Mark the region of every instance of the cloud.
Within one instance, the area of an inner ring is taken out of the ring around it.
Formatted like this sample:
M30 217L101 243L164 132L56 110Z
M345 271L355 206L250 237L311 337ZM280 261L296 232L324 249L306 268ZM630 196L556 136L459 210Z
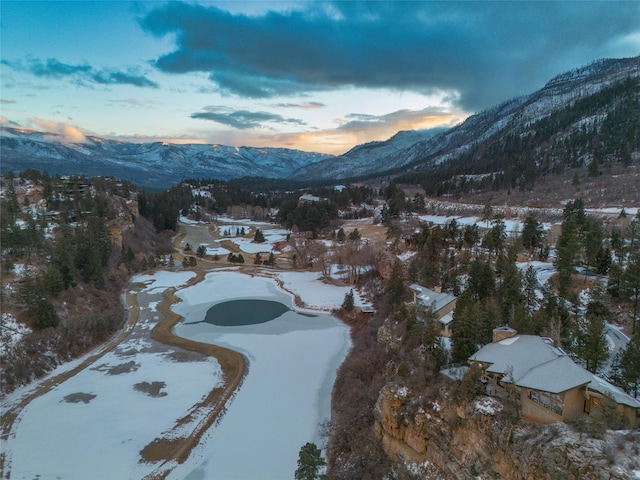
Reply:
M386 138L401 130L413 130L440 127L451 127L463 121L466 117L454 114L441 107L428 107L420 110L413 110L405 109L378 116L374 115L353 113L337 120L339 124L338 130L381 138Z
M308 110L313 110L322 108L326 106L325 104L318 102L308 102L304 103L279 103L275 105L275 107L282 108L294 108Z
M196 112L191 114L191 118L209 120L241 130L255 128L263 128L266 123L292 124L300 126L305 125L302 120L291 118L285 118L280 115L267 112L253 112L246 110L239 110L231 111L224 107L209 106L204 108L205 112Z
M80 84L127 85L132 85L138 87L153 88L157 88L160 86L140 73L139 69L134 67L130 68L126 71L111 69L106 69L98 70L87 64L74 65L62 63L56 59L50 58L45 61L39 59L31 58L25 61L27 62L3 60L0 63L4 64L17 71L28 73L40 78L59 79L71 79Z
M124 99L115 99L109 100L108 105L113 106L122 106L139 109L137 108L153 109L163 104L155 100L149 99L126 98Z
M385 88L423 92L437 90L455 92L460 105L468 109L483 108L535 89L560 71L571 69L610 54L614 46L625 45L627 55L638 55L640 2L337 2L300 3L288 10L250 15L230 13L214 6L172 2L152 9L138 21L145 30L157 36L175 38L175 50L156 58L153 64L162 71L172 73L205 72L221 91L249 98L266 98L353 86L368 88Z
M53 121L50 121L38 118L33 118L31 123L48 132L55 133L59 136L54 138L55 140L64 143L85 143L87 140L86 136L81 130L74 126Z

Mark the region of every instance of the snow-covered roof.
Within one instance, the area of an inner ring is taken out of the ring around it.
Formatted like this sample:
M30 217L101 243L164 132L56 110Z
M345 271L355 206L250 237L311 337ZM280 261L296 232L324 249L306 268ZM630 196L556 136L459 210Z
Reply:
M592 374L592 379L587 388L606 396L611 396L616 403L626 405L636 409L640 408L640 402L619 388L611 384L605 380L597 376Z
M309 194L305 194L299 197L299 201L317 202L321 202L319 201L323 200L319 197Z
M439 293L418 284L412 284L409 288L416 293L417 300L426 307L431 308L435 313L451 303L456 300L456 297L447 293Z
M592 379L592 374L573 362L562 349L553 346L548 340L538 336L528 335L520 335L489 344L471 356L470 360L488 363L487 372L504 375L511 370L514 384L523 387L554 393L558 393L569 390L578 386L588 384Z
M446 325L450 324L453 320L453 315L450 313L448 313L438 320L441 324Z

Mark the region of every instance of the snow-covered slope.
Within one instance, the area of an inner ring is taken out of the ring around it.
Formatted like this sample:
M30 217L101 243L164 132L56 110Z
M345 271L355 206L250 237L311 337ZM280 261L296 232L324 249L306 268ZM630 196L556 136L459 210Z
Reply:
M327 158L329 155L277 148L230 147L221 145L148 143L131 143L88 137L84 143L67 143L59 135L11 128L2 128L0 138L3 171L12 170L22 171L28 168L38 169L60 174L109 175L128 180L145 187L168 187L185 178L213 178L225 180L247 176L257 176L275 178L285 178L300 168Z
M633 58L601 60L584 67L556 76L541 89L529 95L515 98L470 117L460 125L434 136L415 133L410 137L399 134L383 142L375 142L360 146L343 155L304 167L295 173L291 178L345 178L377 174L391 170L420 170L446 161L453 160L479 143L500 132L514 131L536 122L569 105L576 100L598 92L627 77L640 77L640 57Z
M61 174L110 175L148 187L167 187L185 178L214 178L224 180L249 176L303 180L335 180L394 172L398 173L423 170L446 161L454 161L461 155L495 135L522 131L534 123L575 102L629 77L640 78L640 57L624 59L601 60L584 67L556 76L537 92L511 100L472 116L458 126L448 130L402 131L385 141L361 145L338 157L286 149L235 147L196 144L184 145L156 143L127 143L90 137L82 144L66 144L60 136L8 128L0 129L1 171L33 168Z

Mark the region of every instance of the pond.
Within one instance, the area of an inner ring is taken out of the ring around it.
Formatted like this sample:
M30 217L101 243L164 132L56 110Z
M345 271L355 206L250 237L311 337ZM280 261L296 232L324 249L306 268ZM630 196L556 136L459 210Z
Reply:
M218 425L211 429L205 440L185 463L177 467L167 478L172 479L196 480L210 478L257 480L293 478L300 448L307 442L321 443L321 424L329 419L331 393L337 370L344 359L350 345L348 327L329 314L300 312L293 305L292 297L278 288L272 279L248 276L233 272L220 272L207 275L205 281L176 293L182 300L173 309L186 319L174 329L176 334L196 341L218 344L243 353L248 360L249 372Z
M279 317L290 310L286 305L276 301L256 299L246 299L242 300L233 300L219 303L213 306L207 311L204 322L219 326L229 326L252 325L263 323L273 320Z

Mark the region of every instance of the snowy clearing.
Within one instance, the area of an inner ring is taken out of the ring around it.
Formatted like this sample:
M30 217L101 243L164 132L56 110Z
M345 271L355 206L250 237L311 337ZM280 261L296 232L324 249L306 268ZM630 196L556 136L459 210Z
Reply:
M20 413L8 440L1 443L1 451L6 454L5 473L9 471L12 479L79 479L96 478L96 472L100 472L110 478L141 478L152 471L154 465L140 463L139 451L157 437L161 437L220 381L219 367L215 359L191 354L185 357L179 350L159 344L149 338L148 333L159 318L155 309L160 292L169 287L177 287L192 277L194 272L159 272L154 275L137 276L134 280L149 285L139 295L141 299L141 310L139 322L125 341L90 366L42 396L35 399Z

